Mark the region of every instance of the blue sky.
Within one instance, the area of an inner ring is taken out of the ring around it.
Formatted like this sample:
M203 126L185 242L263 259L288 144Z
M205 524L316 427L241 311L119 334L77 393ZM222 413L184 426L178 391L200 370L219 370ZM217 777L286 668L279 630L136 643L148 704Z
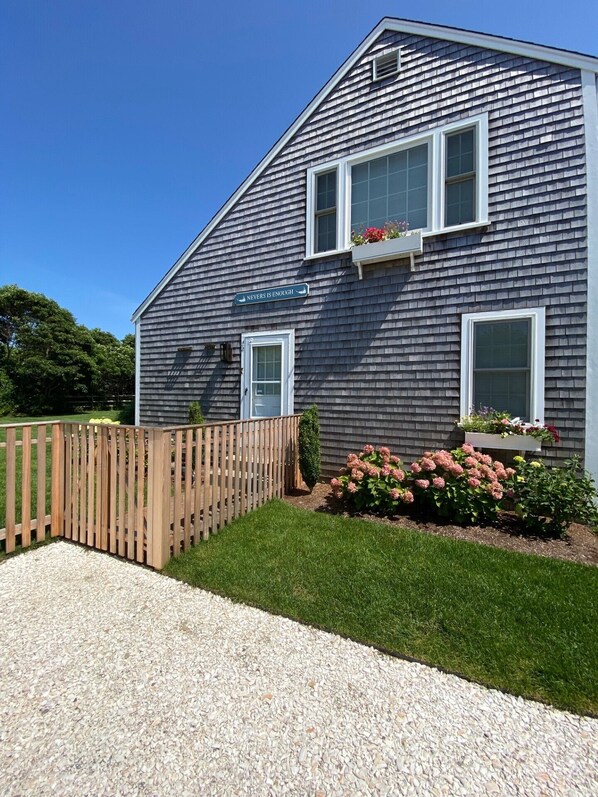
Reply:
M416 6L401 2L314 0L211 3L187 0L0 0L0 284L12 283L47 294L72 311L82 324L104 328L121 336L132 330L130 315L195 236L338 67L383 16L395 16L445 24L597 54L598 3L573 1L566 3L504 0L500 3L420 1Z

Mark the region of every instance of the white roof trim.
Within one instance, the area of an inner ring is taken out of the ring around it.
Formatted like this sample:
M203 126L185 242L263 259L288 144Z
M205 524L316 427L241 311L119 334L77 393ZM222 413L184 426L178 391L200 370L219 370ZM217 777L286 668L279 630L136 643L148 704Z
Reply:
M245 193L345 75L362 56L383 31L388 30L441 39L513 54L583 70L598 73L598 58L564 50L471 31L394 18L384 18L373 30L336 72L228 200L194 240L133 314L132 321L136 322L216 226Z

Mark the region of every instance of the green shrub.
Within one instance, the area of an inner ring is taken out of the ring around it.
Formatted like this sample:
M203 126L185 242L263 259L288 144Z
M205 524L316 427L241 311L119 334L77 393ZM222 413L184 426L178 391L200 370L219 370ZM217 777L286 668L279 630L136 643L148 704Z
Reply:
M357 510L390 515L396 513L401 505L413 502L413 494L406 484L407 476L401 468L401 463L398 457L391 454L389 448L381 447L377 450L371 445L366 445L359 455L352 453L348 455L346 466L338 478L332 479L331 483L337 498L345 498L355 505Z
M512 480L510 493L515 501L516 510L528 530L533 533L555 536L564 536L570 523L575 522L586 524L598 531L598 510L595 503L598 496L595 483L590 475L582 469L578 457L566 461L562 467L546 467L541 461L527 461L522 457L515 457L516 473Z
M319 415L317 406L315 404L303 412L299 422L299 464L303 480L311 491L319 479L321 471L320 448L320 436Z
M135 405L134 401L130 401L125 404L118 412L118 420L121 424L130 425L135 425Z
M203 425L205 422L201 406L198 401L194 401L189 405L188 414L188 423L192 425Z

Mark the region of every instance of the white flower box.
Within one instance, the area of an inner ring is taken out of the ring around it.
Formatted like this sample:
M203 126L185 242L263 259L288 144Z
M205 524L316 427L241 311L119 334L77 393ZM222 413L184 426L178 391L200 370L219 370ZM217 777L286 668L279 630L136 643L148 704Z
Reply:
M504 437L498 434L482 433L465 431L465 442L470 444L477 448L487 448L491 449L520 451L537 452L541 451L541 441L531 436L525 435L509 435Z
M352 261L358 267L360 280L362 276L362 266L368 264L389 261L409 257L413 267L413 259L415 254L421 254L423 250L422 235L421 231L415 231L403 236L373 243L364 244L353 247L352 252Z

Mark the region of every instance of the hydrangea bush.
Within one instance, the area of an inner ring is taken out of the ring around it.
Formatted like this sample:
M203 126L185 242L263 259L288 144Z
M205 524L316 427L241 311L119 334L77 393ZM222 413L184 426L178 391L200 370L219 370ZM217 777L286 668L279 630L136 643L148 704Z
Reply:
M469 524L494 521L505 493L506 484L515 474L514 470L475 449L468 443L452 451L441 450L425 452L422 458L411 464L410 468L413 493L417 507L441 518L449 518L461 524Z
M350 453L345 467L338 478L332 479L331 484L337 498L348 498L359 511L366 510L388 514L395 514L403 504L411 504L414 499L413 493L406 484L406 474L398 457L391 454L390 450L385 447L375 449L373 445L366 445L359 454Z
M505 483L515 476L514 470L465 444L461 448L451 451L426 452L422 458L412 463L407 473L401 466L399 458L392 455L388 448L368 445L358 454L349 454L346 467L338 478L333 479L331 483L337 497L349 499L358 510L395 515L401 508L413 506L417 510L465 524L494 521L505 491Z

